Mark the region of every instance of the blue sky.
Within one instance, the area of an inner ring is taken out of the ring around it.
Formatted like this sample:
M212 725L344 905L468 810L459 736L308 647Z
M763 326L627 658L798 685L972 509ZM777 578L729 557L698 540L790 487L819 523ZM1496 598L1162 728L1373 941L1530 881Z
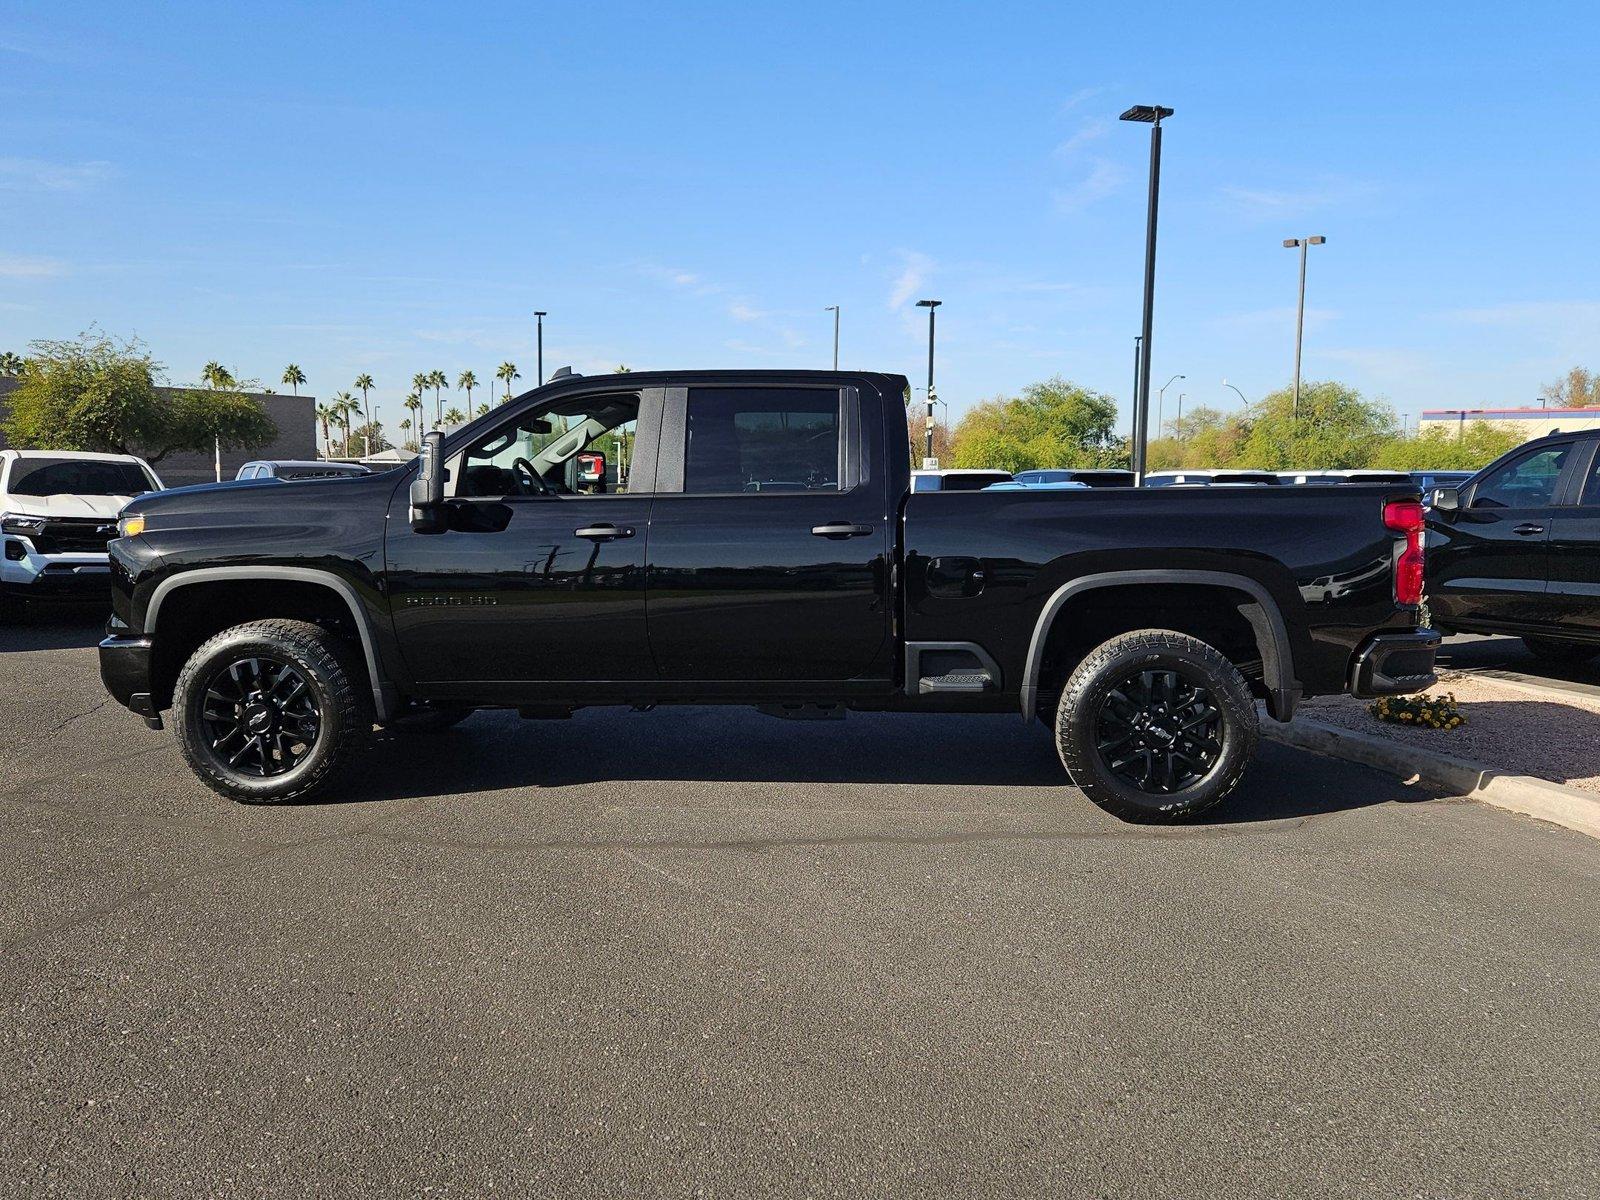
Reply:
M370 370L391 423L412 372L436 367L487 376L508 357L533 381L533 309L547 308L545 369L827 366L833 303L843 305L843 365L923 375L926 325L916 298L940 297L938 393L956 409L1058 372L1128 402L1139 313L1147 131L1114 119L1129 102L1174 106L1166 137L1154 375L1192 403L1238 404L1224 377L1253 399L1291 377L1296 262L1283 237L1323 233L1310 265L1305 375L1345 380L1411 414L1426 406L1526 403L1571 364L1600 367L1600 277L1596 273L1598 16L1589 4L1149 5L988 4L142 5L0 2L0 350L99 327L146 340L176 380L192 380L210 357L270 384L295 360L325 397Z

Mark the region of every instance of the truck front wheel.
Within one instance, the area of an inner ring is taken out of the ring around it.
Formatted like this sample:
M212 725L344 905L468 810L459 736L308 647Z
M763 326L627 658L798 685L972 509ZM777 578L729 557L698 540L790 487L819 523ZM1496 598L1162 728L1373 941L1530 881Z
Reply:
M1235 666L1215 648L1191 636L1168 630L1146 629L1115 636L1090 652L1070 675L1056 713L1055 729L1058 754L1076 785L1096 804L1124 820L1167 823L1192 817L1217 804L1235 788L1254 752L1258 731L1256 711L1248 685Z
M217 793L243 803L271 804L307 798L326 788L354 760L370 732L374 716L367 681L351 647L329 631L307 622L273 619L240 625L217 634L194 651L179 675L173 695L178 739L183 756L196 775Z

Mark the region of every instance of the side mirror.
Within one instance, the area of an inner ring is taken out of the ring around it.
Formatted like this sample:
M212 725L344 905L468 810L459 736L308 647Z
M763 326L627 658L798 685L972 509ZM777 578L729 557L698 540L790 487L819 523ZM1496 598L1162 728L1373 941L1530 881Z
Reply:
M1442 487L1434 490L1432 494L1432 507L1438 511L1451 512L1458 510L1460 502L1458 489L1453 487Z
M424 435L421 448L419 469L410 486L410 520L413 530L419 533L441 532L444 527L444 487L445 477L442 458L443 433L439 431L432 431Z

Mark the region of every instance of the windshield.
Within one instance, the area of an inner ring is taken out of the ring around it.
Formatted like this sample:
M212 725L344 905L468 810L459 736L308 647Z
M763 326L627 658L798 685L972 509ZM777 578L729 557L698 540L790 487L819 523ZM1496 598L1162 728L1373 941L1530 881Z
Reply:
M134 496L152 490L153 483L137 463L79 459L27 458L14 461L7 489L10 494L42 497L58 495Z

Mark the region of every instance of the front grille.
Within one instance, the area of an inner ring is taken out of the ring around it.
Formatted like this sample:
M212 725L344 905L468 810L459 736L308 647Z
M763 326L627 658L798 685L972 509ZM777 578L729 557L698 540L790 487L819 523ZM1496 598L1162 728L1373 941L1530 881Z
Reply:
M107 543L116 537L116 521L112 519L90 518L55 518L47 521L42 531L31 538L38 552L45 554L74 553L99 553L105 551Z

